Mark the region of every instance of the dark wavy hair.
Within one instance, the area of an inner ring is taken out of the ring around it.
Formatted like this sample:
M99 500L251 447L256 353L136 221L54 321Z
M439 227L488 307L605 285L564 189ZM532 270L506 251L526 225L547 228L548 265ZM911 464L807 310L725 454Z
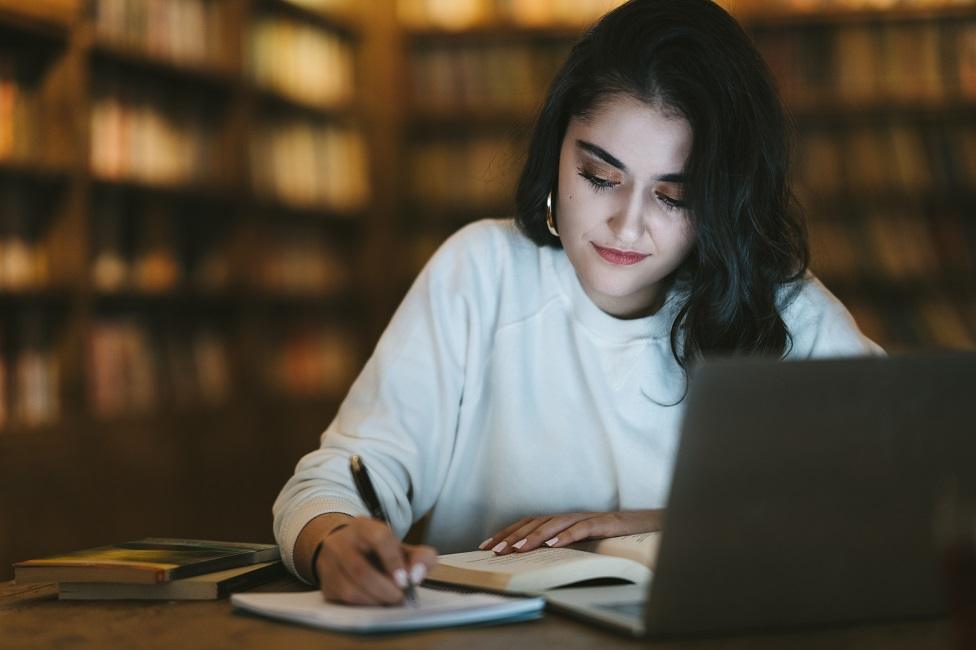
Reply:
M678 283L684 297L671 331L671 349L682 368L705 356L736 354L785 355L792 341L777 308L777 289L803 277L809 262L806 229L788 181L790 150L786 118L767 66L742 28L729 14L709 0L631 0L604 16L576 44L551 85L533 129L527 159L516 190L516 222L524 234L540 246L562 246L546 229L546 195L557 188L560 149L570 118L588 118L610 97L626 95L687 119L693 132L693 143L685 169L684 199L697 240L693 250L669 280Z

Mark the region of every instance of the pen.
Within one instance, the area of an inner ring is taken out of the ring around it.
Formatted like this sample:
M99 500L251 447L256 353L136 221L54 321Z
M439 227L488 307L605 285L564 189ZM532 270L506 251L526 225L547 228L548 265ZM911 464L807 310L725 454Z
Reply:
M365 465L359 455L351 455L350 460L350 471L358 492L369 511L371 517L380 521L389 526L390 522L377 495L370 479ZM417 605L417 596L413 584L408 580L403 590L406 601L413 605Z

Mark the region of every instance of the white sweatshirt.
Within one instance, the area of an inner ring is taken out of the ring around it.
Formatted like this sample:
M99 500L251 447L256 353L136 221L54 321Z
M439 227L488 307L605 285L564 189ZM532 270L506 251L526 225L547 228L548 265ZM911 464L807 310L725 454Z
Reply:
M654 316L624 321L604 313L588 298L563 250L537 246L519 233L511 219L471 223L445 242L416 280L322 438L320 448L304 456L274 504L274 532L286 565L294 572L293 548L305 523L326 512L367 515L352 483L347 463L350 454L361 454L397 535L404 536L413 522L430 513L426 540L443 553L470 550L494 532L523 516L578 511L613 511L665 507L684 403L685 378L672 353L669 336L677 304L670 299ZM845 307L812 276L781 313L794 341L788 359L880 353L880 348L861 334Z

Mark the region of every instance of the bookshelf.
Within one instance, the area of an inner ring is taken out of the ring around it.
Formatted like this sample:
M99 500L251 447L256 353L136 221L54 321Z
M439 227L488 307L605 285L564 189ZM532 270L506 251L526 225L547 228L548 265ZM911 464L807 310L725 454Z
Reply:
M30 537L0 538L0 580L13 559L149 535L269 539L271 502L299 457L312 447L408 285L436 247L455 229L478 218L512 216L514 187L534 113L554 72L583 28L619 0L172 0L0 0L0 355L0 529L13 530L10 521L31 521ZM852 310L867 333L893 351L930 347L975 347L976 309L976 9L969 3L818 1L730 1L772 66L797 129L796 183L809 218L814 269Z
M400 296L442 240L465 223L483 218L512 216L515 184L520 171L534 114L552 77L589 18L600 14L613 2L545 3L520 3L484 0L454 3L448 8L434 1L400 0L397 4L397 21L404 56L400 58L404 109L399 124L401 172L396 194L402 197L403 208L398 228L401 239L406 243L397 285Z
M848 304L866 332L893 352L924 347L969 348L976 346L976 223L972 218L976 197L976 96L973 85L976 74L976 7L957 4L918 3L890 11L832 10L750 15L748 25L771 67L797 128L796 182L810 227L814 271Z
M731 0L723 4L739 16L771 66L797 131L795 182L809 222L814 270L852 310L866 332L889 350L976 347L976 223L973 219L976 191L976 8L969 2L876 2L796 0L769 3ZM413 245L403 273L404 287L445 236L468 220L513 213L512 190L527 132L549 80L585 23L615 3L507 2L500 0L469 0L444 11L436 0L400 0L397 10L403 37L406 109L402 124L404 217L402 229Z
M374 164L362 94L363 28L354 3L301 0L89 0L0 1L0 306L0 528L24 531L0 545L0 579L7 579L13 559L152 533L218 538L270 539L269 506L298 458L316 443L375 338L376 273L359 272L370 243L366 235L378 218L372 203Z

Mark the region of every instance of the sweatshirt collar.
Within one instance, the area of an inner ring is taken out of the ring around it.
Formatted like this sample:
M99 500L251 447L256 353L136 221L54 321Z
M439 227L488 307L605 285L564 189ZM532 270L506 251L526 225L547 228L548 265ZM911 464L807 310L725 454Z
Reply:
M575 320L588 330L606 339L622 343L641 340L666 338L670 336L671 328L679 307L678 296L674 290L670 291L661 308L655 313L646 317L634 319L623 319L610 315L599 308L585 292L571 263L562 249L545 248L548 254L550 271L556 277L560 292L571 308Z

